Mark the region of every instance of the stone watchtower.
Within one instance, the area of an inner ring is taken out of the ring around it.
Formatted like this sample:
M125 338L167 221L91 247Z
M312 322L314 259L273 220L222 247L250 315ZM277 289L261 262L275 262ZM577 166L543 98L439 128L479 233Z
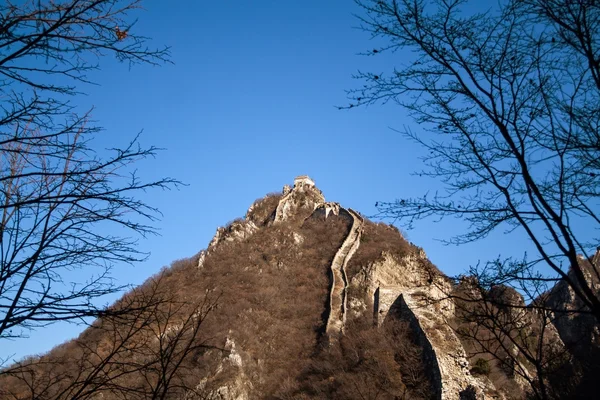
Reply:
M315 183L309 176L305 175L299 175L301 176L297 176L294 180L294 187L307 186L311 187L315 187Z

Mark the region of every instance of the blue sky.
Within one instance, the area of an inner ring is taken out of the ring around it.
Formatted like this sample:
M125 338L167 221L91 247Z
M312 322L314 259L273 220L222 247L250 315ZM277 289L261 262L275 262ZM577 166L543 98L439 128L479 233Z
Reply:
M355 209L367 215L375 214L375 201L390 201L398 197L417 196L440 188L436 182L410 175L420 168L420 149L389 128L419 129L399 107L390 105L339 111L334 106L348 104L344 91L361 84L350 77L358 70L387 71L410 58L410 54L397 53L379 57L367 57L356 54L376 46L365 33L356 28L358 22L352 13L360 12L352 0L254 1L188 1L170 2L147 0L134 29L154 39L155 45L171 45L173 65L128 67L109 58L101 59L101 70L91 77L100 85L81 88L88 94L76 100L81 107L94 107L93 115L106 130L96 140L99 148L123 145L142 129L141 143L165 148L158 158L140 163L139 172L145 179L170 175L188 184L179 190L147 193L146 198L151 205L159 207L164 215L158 225L161 235L140 242L141 249L152 253L147 262L134 267L116 266L115 276L121 284L138 284L174 260L191 256L207 246L217 227L243 215L254 200L291 183L296 175L307 174L313 178L327 199ZM521 254L529 246L519 233L504 235L500 231L485 241L463 247L443 246L438 240L460 231L460 221L422 222L408 233L409 240L424 248L431 260L447 274L457 274L476 262L507 253ZM30 338L15 341L0 351L0 357L12 354L16 357L47 351L55 345L76 335L83 327L62 324L32 332Z

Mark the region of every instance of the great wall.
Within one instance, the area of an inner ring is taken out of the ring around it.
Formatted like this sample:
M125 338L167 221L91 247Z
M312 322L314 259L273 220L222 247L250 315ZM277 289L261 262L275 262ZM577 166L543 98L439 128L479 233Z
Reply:
M348 281L346 273L346 266L360 245L360 240L363 229L363 218L351 209L345 209L338 206L338 213L342 211L348 213L351 217L353 222L349 233L341 246L336 253L330 267L332 279L330 294L329 299L330 311L326 325L326 333L331 338L335 338L336 335L343 333L345 323L347 314L347 295Z
M330 214L337 215L344 214L352 219L352 223L349 233L333 258L330 268L332 282L329 297L329 313L327 319L325 332L330 339L334 339L343 332L347 311L347 296L348 280L346 274L346 266L360 245L360 240L364 223L363 218L354 210L341 207L339 203L326 202L324 198L314 205L313 213L323 211L326 219ZM306 175L295 178L293 188L285 187L275 213L274 222L278 223L287 220L293 207L293 196L299 191L316 189L313 180Z

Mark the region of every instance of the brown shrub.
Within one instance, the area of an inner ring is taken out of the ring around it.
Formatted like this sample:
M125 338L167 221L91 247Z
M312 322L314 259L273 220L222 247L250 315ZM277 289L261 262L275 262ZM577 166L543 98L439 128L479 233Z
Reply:
M473 364L472 363L471 373L478 375L483 375L487 376L490 374L491 370L490 362L487 360L483 358L477 358Z
M308 361L317 344L324 325L323 319L328 301L329 267L337 250L347 235L349 228L348 221L342 218L331 217L326 220L308 219L296 233L301 235L301 244L287 225L279 224L265 227L244 240L232 242L224 242L211 252L207 257L196 281L206 288L215 288L222 293L220 311L209 317L208 324L211 335L223 341L226 336L232 338L242 355L253 355L243 357L246 363L244 369L247 374L259 374L266 379L255 384L255 389L260 393L273 393L288 377L297 375Z
M427 399L432 398L431 384L426 377L421 348L416 343L407 322L395 320L381 327L374 327L368 319L362 319L347 326L345 335L338 341L323 345L320 352L313 356L307 367L295 383L284 386L277 398L360 399Z
M363 233L361 239L361 243L357 251L349 262L347 270L348 275L352 276L358 272L361 267L378 260L382 258L383 253L386 252L399 258L408 254L412 249L411 245L403 238L395 227L382 223L375 223L365 219Z

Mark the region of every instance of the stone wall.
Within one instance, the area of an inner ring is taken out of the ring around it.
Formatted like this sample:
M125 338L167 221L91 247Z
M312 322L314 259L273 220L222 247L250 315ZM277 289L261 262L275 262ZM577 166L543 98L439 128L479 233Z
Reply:
M451 301L440 296L440 292L424 290L420 288L409 289L405 287L381 287L376 291L377 297L374 302L377 308L374 312L379 323L385 323L386 318L400 318L409 321L412 329L424 351L424 357L429 369L436 393L436 398L443 400L453 400L462 398L467 391L473 390L476 394L478 399L485 399L484 391L492 384L471 375L466 353L460 341L448 322L446 316L451 309L447 304L444 310L444 303Z
M323 205L328 216L330 208L339 213L343 210L349 214L353 220L352 226L348 235L334 257L331 266L332 283L330 292L329 305L329 313L326 325L326 332L331 339L343 332L347 314L347 293L348 281L345 270L349 261L360 245L360 240L363 228L363 220L357 213L350 209L346 210L338 206L331 206L331 204Z

